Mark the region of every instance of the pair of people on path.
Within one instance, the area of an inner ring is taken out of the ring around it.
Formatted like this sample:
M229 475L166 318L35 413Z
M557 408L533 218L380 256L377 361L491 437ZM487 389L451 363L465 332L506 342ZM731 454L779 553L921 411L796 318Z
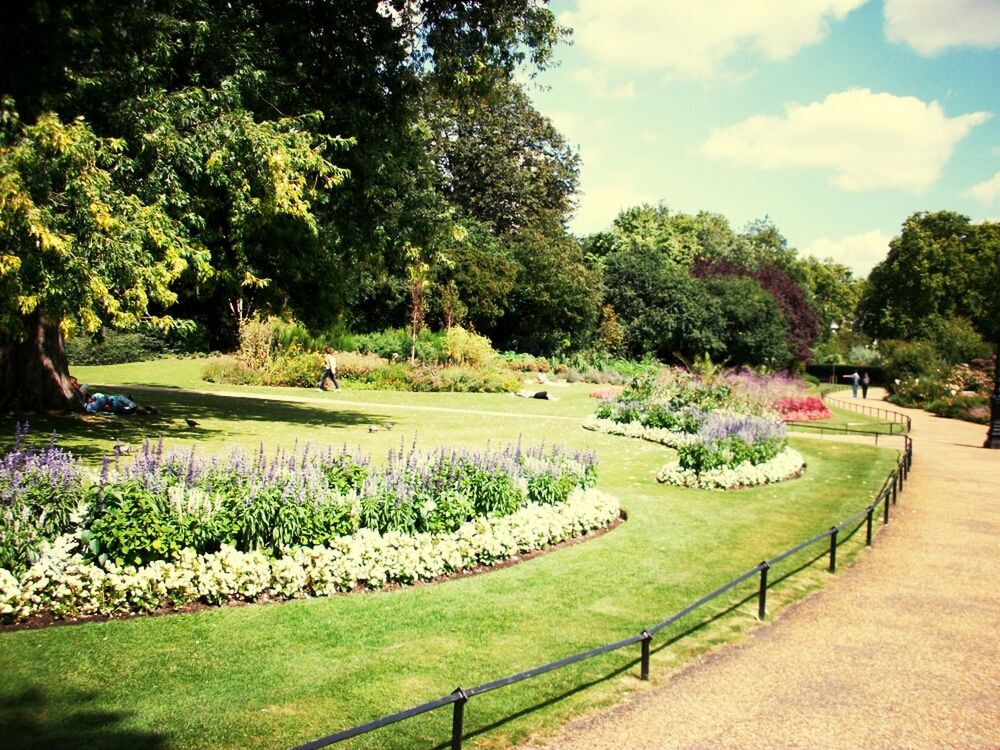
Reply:
M341 390L336 377L337 363L332 347L328 346L324 348L324 368L317 390L325 391L327 378L331 380L336 390Z
M870 383L870 378L867 372L860 376L856 370L849 375L845 375L842 377L851 379L852 385L852 395L855 400L858 396L859 384L862 391L862 398L866 400L868 390Z

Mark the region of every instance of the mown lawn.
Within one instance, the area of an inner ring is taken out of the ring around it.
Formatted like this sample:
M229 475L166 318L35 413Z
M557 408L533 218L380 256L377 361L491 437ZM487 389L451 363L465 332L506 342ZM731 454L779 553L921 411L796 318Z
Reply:
M809 462L804 478L770 487L726 493L660 487L651 477L670 453L657 445L583 431L578 423L593 407L589 384L547 388L561 399L550 403L505 395L407 394L353 391L325 394L299 389L212 388L197 382L197 361L167 360L139 365L73 370L82 381L125 384L124 390L161 410L157 417L50 417L33 420L35 437L56 429L66 445L97 467L115 441L137 444L148 437L213 453L234 445L359 444L376 457L397 446L482 445L520 439L594 448L600 459L599 487L620 497L629 520L605 535L502 570L430 585L280 604L235 606L183 614L0 633L0 719L6 748L187 748L286 747L447 694L639 632L759 562L846 517L868 503L895 462L895 451L802 437L793 441ZM466 707L466 747L502 747L558 726L568 715L616 700L625 691L638 689L637 646L475 698ZM669 669L757 624L755 586L752 582L654 640L653 680L662 679ZM354 748L427 748L445 745L450 733L450 710L418 717L343 745ZM825 560L807 566L820 547L790 560L771 573L770 612L826 580ZM217 391L208 395L180 393L171 384ZM840 557L849 558L864 543L855 535ZM0 424L6 441L13 432L13 418ZM298 401L264 400L254 393L302 399ZM165 391L139 391L139 384L163 385ZM218 391L239 392L247 398L223 396Z

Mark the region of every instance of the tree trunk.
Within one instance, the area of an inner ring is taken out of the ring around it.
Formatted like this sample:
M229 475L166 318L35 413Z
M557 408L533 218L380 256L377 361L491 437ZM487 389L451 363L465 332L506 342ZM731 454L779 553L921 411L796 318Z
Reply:
M24 318L22 336L0 334L0 412L21 412L57 410L68 411L80 408L71 385L64 341L58 322L48 318L43 310L39 309Z

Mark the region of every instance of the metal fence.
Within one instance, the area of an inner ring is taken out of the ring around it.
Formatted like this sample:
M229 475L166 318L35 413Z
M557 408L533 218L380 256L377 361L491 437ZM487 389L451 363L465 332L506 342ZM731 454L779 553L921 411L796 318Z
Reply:
M890 523L890 507L895 505L906 481L912 464L913 445L909 435L903 435L904 447L893 470L887 477L873 502L837 524L762 562L663 620L629 637L471 688L458 688L448 695L366 723L328 735L298 746L293 750L316 750L446 706L452 706L452 729L450 743L451 750L461 750L464 733L464 710L468 701L476 696L521 682L558 669L636 644L640 645L640 679L649 679L651 642L658 633L749 579L757 577L758 619L765 619L769 571L774 565L809 547L828 541L828 549L819 556L828 556L828 569L830 573L836 572L838 547L841 532L864 519L866 546L872 546L875 518L880 515L883 525ZM879 436L877 432L854 430L854 434Z
M891 410L880 407L875 407L852 400L845 400L827 396L825 400L839 407L851 410L855 412L882 419L886 419L890 425L899 425L903 433L909 434L911 427L911 418L907 415Z

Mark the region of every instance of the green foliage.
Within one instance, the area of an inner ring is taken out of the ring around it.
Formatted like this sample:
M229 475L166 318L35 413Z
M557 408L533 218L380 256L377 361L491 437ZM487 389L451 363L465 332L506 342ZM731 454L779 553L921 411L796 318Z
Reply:
M410 334L406 329L398 328L372 333L353 336L353 344L357 352L374 354L387 360L405 360L409 358L411 343ZM418 333L416 341L416 359L422 362L435 362L441 358L441 339L443 334L424 328Z
M879 338L921 338L930 336L941 321L960 317L968 320L979 334L991 340L997 329L995 310L1000 299L1000 270L996 265L1000 249L1000 225L994 222L972 223L968 217L947 211L913 214L904 223L900 235L892 240L887 258L871 271L859 309L864 330Z
M87 533L83 540L94 558L110 561L119 566L130 565L139 566L157 559L170 559L183 548L194 545L190 520L172 513L164 497L135 482L93 488L94 496L91 502L93 516L87 524Z
M529 478L527 493L529 502L545 505L555 505L567 502L569 495L578 485L577 477L567 474L562 475L542 473Z
M492 364L496 359L496 352L487 338L458 326L453 326L445 331L441 344L441 352L446 361L452 364L480 367Z
M478 465L467 463L462 467L461 490L471 501L477 515L492 515L501 516L510 515L523 505L524 499L509 475L501 472L492 472Z
M121 140L98 137L82 119L67 124L54 114L41 115L34 125L21 125L9 99L1 103L11 131L0 150L0 328L16 332L21 326L21 317L40 309L56 320L75 318L85 331L95 331L104 323L117 327L134 327L147 317L151 303L169 305L177 298L170 288L190 263L199 264L204 258L184 227L171 216L161 200L144 201L119 180L132 169ZM169 318L159 318L163 325L171 324Z
M415 391L505 393L515 392L520 386L520 380L508 370L486 367L482 368L468 367L445 367L441 368L425 367L417 367L409 370L408 375L409 389Z
M418 530L429 533L448 533L456 530L464 523L475 516L475 508L472 499L464 493L456 490L448 490L433 498L415 498L414 505L418 514Z
M937 319L930 323L928 339L941 359L948 365L956 365L987 357L990 351L989 346L968 320L961 318L950 318L946 319Z
M164 341L147 333L141 332L121 333L108 331L101 342L87 335L77 336L66 342L66 352L71 365L98 365L145 361L159 358L165 351Z
M757 465L775 457L786 445L786 439L762 440L747 442L734 436L718 440L697 442L677 448L678 462L681 468L694 471L697 475L714 469L725 468L734 468L745 461Z
M323 358L318 353L301 351L296 344L279 352L268 361L265 368L263 381L265 385L299 387L310 387L315 385L323 368Z
M891 383L897 379L918 378L922 376L926 379L930 374L940 372L945 364L932 343L925 341L886 340L881 342L879 346L887 380Z
M928 411L939 416L954 419L959 419L984 425L989 423L990 417L990 406L988 394L961 394L945 395L929 401L924 408Z
M42 541L51 541L71 528L73 515L81 508L86 498L84 473L73 465L72 455L62 451L51 444L40 451L26 445L27 423L16 428L14 448L0 461L0 567L16 573L23 572L35 558Z
M932 375L924 375L923 377L915 376L906 376L892 380L888 399L891 403L914 408L923 408L928 404L946 395L945 385L939 378Z

